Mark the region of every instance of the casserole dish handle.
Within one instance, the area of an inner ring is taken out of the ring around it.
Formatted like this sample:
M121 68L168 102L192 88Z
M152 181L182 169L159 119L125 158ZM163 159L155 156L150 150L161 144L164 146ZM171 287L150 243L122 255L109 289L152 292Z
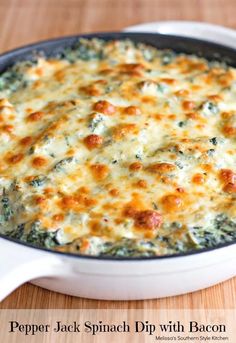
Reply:
M57 276L60 274L61 266L61 262L59 258L55 255L49 252L41 251L41 250L25 246L21 244L13 242L3 238L0 238L0 254L1 258L0 267L0 302L15 289L19 286L26 282L37 278L51 276Z

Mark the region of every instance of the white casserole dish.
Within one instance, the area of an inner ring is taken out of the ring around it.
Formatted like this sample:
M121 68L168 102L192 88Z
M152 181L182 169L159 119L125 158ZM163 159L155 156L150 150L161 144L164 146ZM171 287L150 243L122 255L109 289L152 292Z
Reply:
M96 299L119 300L146 299L176 295L194 291L205 288L228 279L236 275L236 244L232 243L212 249L180 255L149 258L125 259L102 258L71 255L28 246L26 244L15 242L1 235L0 242L1 259L0 270L0 300L2 300L16 288L25 282L29 281L44 288L71 295ZM15 60L29 55L33 50L52 49L57 49L60 44L65 45L77 38L70 37L29 46L0 56L0 70ZM164 45L168 44L169 39L171 48L174 41L179 42L179 47L187 48L189 44L212 54L221 52L227 55L227 48L209 43L178 37L165 36ZM149 37L153 43L156 37L163 39L163 37L146 34L118 34L91 35L100 37L115 38L129 37L141 41ZM229 54L231 58L236 57L236 51L230 49Z

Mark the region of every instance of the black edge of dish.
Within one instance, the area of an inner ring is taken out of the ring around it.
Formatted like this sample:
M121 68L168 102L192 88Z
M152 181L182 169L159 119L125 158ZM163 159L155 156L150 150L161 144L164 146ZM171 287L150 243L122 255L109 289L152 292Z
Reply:
M43 53L48 57L58 56L65 48L74 46L78 40L82 38L92 39L97 38L108 40L130 39L135 42L148 44L160 49L171 49L180 53L193 54L210 60L214 60L227 63L231 66L236 67L236 49L228 47L218 44L198 39L171 35L167 35L155 33L142 33L120 32L105 32L101 33L97 33L67 36L44 41L28 45L0 54L0 74L17 62L27 60L31 60L35 57ZM77 254L73 253L61 252L33 245L17 240L8 237L0 233L0 238L28 247L64 256L95 260L119 261L123 260L128 261L138 261L153 260L189 256L212 251L218 249L236 244L235 240L212 247L198 250L192 250L184 253L146 257L131 257L96 256Z
M180 257L184 257L196 255L203 253L207 253L212 251L221 249L236 244L235 241L224 243L218 245L213 247L196 250L189 250L191 251L175 254L170 254L157 256L135 257L127 257L107 256L103 256L89 255L72 253L66 252L62 252L34 245L18 240L8 237L3 234L0 234L0 238L2 238L11 242L19 244L23 246L39 250L63 256L78 258L95 260L114 261L142 261L157 260L170 259Z

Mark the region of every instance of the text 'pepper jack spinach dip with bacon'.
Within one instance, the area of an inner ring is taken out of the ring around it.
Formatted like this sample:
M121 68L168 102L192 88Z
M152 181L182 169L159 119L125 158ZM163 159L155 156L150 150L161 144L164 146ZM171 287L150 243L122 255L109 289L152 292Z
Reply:
M110 41L81 39L73 48L67 48L55 58L38 57L31 61L19 62L0 75L0 134L1 138L0 181L1 192L0 207L0 232L10 237L38 246L66 252L97 256L140 257L174 254L216 246L236 239L236 69L222 63L209 61L194 55L178 54L170 50L159 50L153 47L127 40Z

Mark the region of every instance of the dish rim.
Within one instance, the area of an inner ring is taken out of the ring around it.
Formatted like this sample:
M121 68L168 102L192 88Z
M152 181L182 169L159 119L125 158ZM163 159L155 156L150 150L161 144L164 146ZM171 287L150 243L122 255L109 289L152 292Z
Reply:
M65 42L74 40L74 44L78 39L85 38L91 39L94 38L109 40L115 39L119 40L130 39L140 36L140 43L144 43L151 45L151 43L143 41L142 38L149 37L155 38L164 37L168 40L180 40L186 43L191 42L200 44L204 46L209 46L216 50L217 55L217 49L222 49L235 55L235 66L236 68L236 49L217 43L190 37L184 37L176 35L170 35L157 33L137 32L125 32L115 31L113 32L100 32L71 35L61 36L55 38L43 40L18 47L7 51L0 54L0 74L2 72L18 61L23 61L27 59L14 60L14 56L18 57L18 53L20 55L26 53L33 56L35 49L39 52L48 46L52 45L54 43ZM186 252L153 256L127 257L107 256L89 255L58 251L51 249L30 244L23 241L11 238L1 233L0 232L0 237L8 241L19 244L19 245L32 248L37 250L56 254L60 256L72 257L76 258L93 260L114 261L127 261L129 262L163 260L167 259L169 260L174 258L192 256L213 251L235 245L236 243L236 239L230 242L222 243L212 247L200 249L193 249ZM12 63L3 62L9 58L11 58ZM176 50L171 47L170 50ZM69 46L73 45L72 41ZM210 58L205 57L208 61ZM217 61L217 57L213 59ZM52 55L48 54L48 56L54 56ZM204 55L199 55L201 56L204 58ZM182 51L184 53L188 53L183 51ZM46 51L45 54L47 56Z

